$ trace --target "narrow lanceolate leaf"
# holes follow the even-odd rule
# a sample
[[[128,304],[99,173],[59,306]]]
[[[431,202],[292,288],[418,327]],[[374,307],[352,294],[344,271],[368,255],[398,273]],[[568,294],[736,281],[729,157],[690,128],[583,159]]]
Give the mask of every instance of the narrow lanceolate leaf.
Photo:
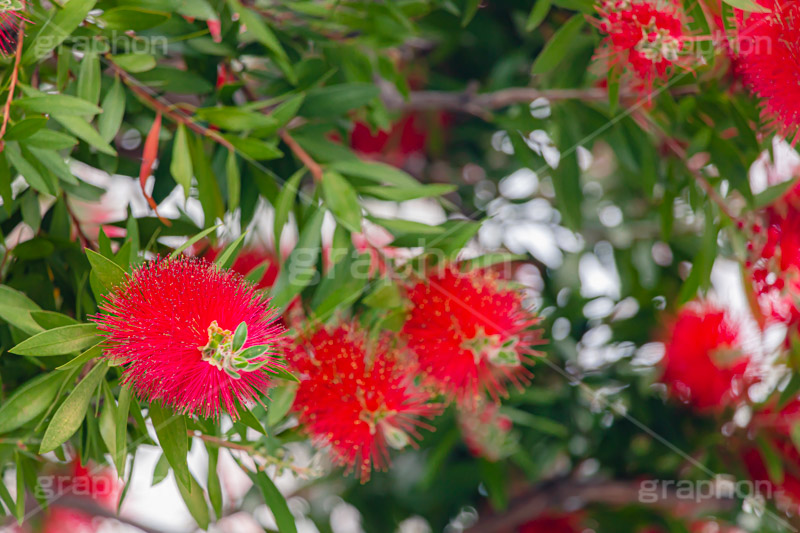
[[[360,232],[361,228],[361,209],[359,200],[356,191],[344,177],[336,172],[328,171],[323,175],[322,186],[322,192],[326,205],[334,215],[339,223],[349,230],[355,232]]]
[[[279,276],[271,290],[272,305],[280,309],[289,303],[300,291],[311,283],[317,274],[316,265],[320,251],[321,237],[321,229],[324,216],[324,210],[317,210],[302,229],[297,245],[293,250],[282,267]]]
[[[122,385],[119,396],[116,423],[116,449],[114,453],[114,463],[118,472],[122,475],[125,471],[125,462],[127,454],[127,433],[128,417],[132,395],[131,387]]]
[[[87,52],[82,59],[80,63],[80,68],[77,81],[77,93],[80,98],[96,106],[99,100],[101,86],[100,85],[100,66],[98,54],[94,52]]]
[[[208,507],[203,490],[193,476],[189,473],[189,480],[185,486],[180,483],[178,485],[181,495],[190,513],[197,523],[200,528],[204,530],[208,528],[210,521],[210,516]]]
[[[294,518],[288,507],[286,500],[266,473],[262,471],[257,473],[249,473],[252,480],[259,488],[265,500],[265,502],[274,515],[277,526],[280,533],[296,533],[297,530]]]
[[[89,372],[64,401],[55,413],[46,430],[40,446],[39,454],[46,453],[55,449],[71,437],[79,428],[88,408],[91,399],[95,391],[104,378],[108,368],[106,361],[101,361]]]
[[[39,306],[24,294],[5,285],[0,285],[0,319],[18,328],[27,334],[32,335],[40,332],[44,329],[31,317],[30,312],[40,310]]]
[[[150,415],[160,444],[169,464],[172,468],[179,485],[182,489],[191,487],[191,479],[186,460],[188,449],[188,441],[186,420],[184,415],[174,413],[169,409],[163,407],[154,401],[150,406]]]
[[[228,191],[228,207],[229,211],[233,211],[239,206],[241,185],[241,178],[236,155],[234,151],[229,151],[226,166],[226,172]]]
[[[173,259],[179,256],[183,251],[197,242],[201,240],[219,228],[222,224],[218,224],[202,231],[195,235],[186,242],[177,248],[171,253],[169,257]]]
[[[97,277],[100,282],[107,290],[111,290],[115,287],[124,283],[127,280],[125,271],[115,262],[96,252],[86,249],[87,258],[92,267],[92,271]]]
[[[225,248],[225,249],[215,260],[215,264],[222,269],[230,267],[243,243],[246,233],[243,234]]]
[[[99,344],[98,344],[88,349],[68,362],[56,368],[59,370],[64,370],[81,366],[102,355],[103,351],[103,347]]]
[[[30,311],[31,317],[44,329],[52,329],[65,326],[79,324],[79,322],[68,316],[57,312],[49,311]]]
[[[151,208],[157,213],[157,205],[152,196],[148,195],[146,191],[146,182],[152,173],[154,165],[158,155],[158,144],[162,119],[160,111],[159,110],[145,140],[139,176],[140,185],[142,192]]]
[[[170,170],[175,182],[183,188],[185,198],[189,197],[193,173],[191,157],[187,136],[186,127],[181,123],[177,128],[173,145],[172,159],[170,166]]]
[[[34,379],[22,386],[0,406],[0,434],[7,433],[33,420],[44,412],[56,398],[59,389],[66,374],[59,372],[51,372]]]
[[[22,60],[23,64],[30,64],[43,57],[60,44],[81,24],[89,12],[95,5],[96,0],[69,0],[61,10],[56,9],[56,15],[45,24],[41,25],[39,30],[32,39],[25,39],[25,50]]]
[[[83,140],[99,151],[108,155],[117,156],[116,152],[100,134],[83,117],[59,114],[54,112],[51,117],[71,133],[77,137]]]
[[[103,112],[98,119],[98,130],[101,137],[106,143],[110,142],[117,134],[122,123],[125,112],[126,102],[124,89],[118,77],[106,94],[102,102],[102,108]]]
[[[273,426],[282,420],[285,415],[287,414],[293,403],[297,392],[297,386],[291,383],[284,386],[274,388],[270,393],[271,399],[267,415],[267,426]]]
[[[209,499],[211,503],[216,516],[218,520],[222,518],[222,494],[221,485],[217,469],[219,450],[217,447],[210,446],[207,442],[206,448],[208,453],[208,469],[207,486]]]
[[[585,16],[581,14],[575,14],[569,21],[562,25],[546,44],[534,63],[532,69],[532,74],[542,74],[553,70],[562,60],[566,55],[583,25],[585,21]]]
[[[45,94],[45,95],[20,98],[12,101],[12,104],[24,110],[29,113],[36,113],[49,114],[55,112],[61,115],[77,115],[81,116],[90,115],[95,115],[102,112],[102,109],[95,104],[85,99],[63,94]]]
[[[101,339],[94,324],[79,324],[56,328],[42,332],[18,344],[9,351],[19,355],[44,356],[63,355],[82,350],[98,343]]]

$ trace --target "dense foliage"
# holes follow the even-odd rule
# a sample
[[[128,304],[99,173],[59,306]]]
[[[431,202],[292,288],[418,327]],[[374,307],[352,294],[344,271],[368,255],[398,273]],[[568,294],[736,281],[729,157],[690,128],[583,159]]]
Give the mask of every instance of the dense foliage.
[[[422,530],[555,532],[796,531],[800,494],[798,338],[800,279],[800,193],[793,185],[798,158],[791,143],[800,124],[800,4],[796,0],[720,1],[458,0],[10,0],[0,3],[3,113],[0,144],[0,515],[10,527],[51,531],[123,508],[139,447],[160,448],[153,484],[172,475],[199,528],[267,504],[281,533],[305,526],[333,532],[331,496],[356,507],[364,531]],[[254,483],[245,497],[224,496],[217,469],[222,454],[230,455]],[[188,468],[187,453],[204,447],[208,469]],[[71,481],[53,493],[47,480],[65,471]],[[755,484],[759,491],[727,490],[739,480]],[[281,495],[275,476],[298,479]],[[94,503],[75,504],[80,492]]]

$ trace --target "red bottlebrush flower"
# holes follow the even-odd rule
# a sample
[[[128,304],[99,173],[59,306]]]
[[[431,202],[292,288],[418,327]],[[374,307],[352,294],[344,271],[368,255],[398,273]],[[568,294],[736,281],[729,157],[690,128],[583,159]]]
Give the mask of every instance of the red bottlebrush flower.
[[[752,238],[748,246],[751,250],[750,271],[751,281],[762,311],[768,317],[776,321],[794,324],[800,321],[800,310],[795,302],[800,295],[800,186],[796,186],[781,199],[766,209],[764,213],[764,224],[766,229],[754,226]]]
[[[690,304],[682,309],[671,327],[662,363],[663,371],[661,378],[673,395],[700,410],[721,408],[731,404],[742,395],[745,386],[750,378],[746,373],[750,360],[749,356],[742,353],[739,342],[739,331],[737,325],[729,319],[724,311],[709,304]]]
[[[409,347],[416,355],[427,382],[441,392],[467,405],[476,405],[484,388],[495,400],[506,393],[506,383],[510,381],[520,386],[532,375],[523,365],[539,353],[531,348],[541,343],[541,329],[531,329],[540,319],[524,307],[521,292],[514,289],[492,272],[477,270],[462,273],[452,267],[448,267],[407,289],[412,308],[403,329]]]
[[[770,12],[746,14],[737,10],[738,33],[735,40],[737,71],[753,94],[762,99],[762,116],[770,128],[785,136],[793,136],[796,143],[800,122],[800,106],[797,87],[800,83],[800,3],[796,0],[766,0],[759,3],[768,8]]]
[[[17,45],[19,31],[23,22],[31,22],[24,15],[24,3],[20,0],[0,0],[0,52],[7,55],[14,53]]]
[[[482,402],[477,408],[459,410],[457,416],[459,426],[465,443],[472,454],[477,457],[482,457],[494,462],[501,460],[512,452],[515,443],[510,434],[512,427],[512,420],[500,413],[500,406],[496,403],[488,403]]]
[[[633,77],[632,84],[633,88],[647,94],[651,94],[656,79],[665,80],[671,75],[673,67],[685,68],[689,66],[691,59],[687,53],[687,43],[690,39],[684,32],[685,17],[678,3],[669,1],[647,0],[605,0],[597,8],[600,20],[593,19],[593,23],[605,36],[601,44],[603,51],[597,57],[607,57],[610,68],[623,68],[631,71]]]
[[[72,464],[70,473],[61,471],[54,475],[41,476],[39,480],[42,492],[52,502],[42,515],[33,515],[30,521],[13,530],[17,533],[27,533],[34,531],[45,533],[94,533],[100,529],[101,523],[91,515],[78,510],[59,506],[59,498],[66,496],[87,499],[110,511],[115,511],[122,491],[122,485],[111,469],[83,466],[77,458]]]
[[[163,259],[147,263],[132,273],[124,283],[108,295],[100,308],[103,313],[93,318],[107,339],[105,355],[125,365],[123,373],[124,382],[131,385],[140,397],[149,401],[158,400],[181,412],[218,418],[222,407],[236,419],[238,415],[236,403],[256,401],[269,385],[269,372],[281,366],[272,356],[281,341],[282,327],[275,323],[276,314],[240,275],[230,271],[219,271],[215,265],[204,260],[183,258],[172,260]]]
[[[415,440],[421,439],[418,428],[433,429],[418,418],[435,416],[440,410],[440,406],[429,403],[430,395],[414,385],[415,368],[407,361],[390,355],[388,340],[369,341],[364,333],[343,325],[331,330],[321,329],[298,339],[288,358],[300,381],[294,405],[300,421],[308,430],[316,446],[329,446],[333,461],[351,471],[365,483],[369,478],[372,468],[383,471],[390,462],[388,447],[400,449],[408,445],[416,446]]]
[[[582,530],[581,525],[582,517],[579,513],[565,514],[545,513],[537,518],[519,527],[518,533],[580,533]]]
[[[754,489],[764,497],[771,497],[781,509],[790,510],[793,514],[800,511],[800,480],[797,476],[796,472],[800,471],[800,454],[789,438],[777,437],[770,440],[774,452],[778,454],[783,470],[783,480],[772,480],[760,451],[756,448],[750,448],[745,451],[742,457],[748,472],[754,483]]]

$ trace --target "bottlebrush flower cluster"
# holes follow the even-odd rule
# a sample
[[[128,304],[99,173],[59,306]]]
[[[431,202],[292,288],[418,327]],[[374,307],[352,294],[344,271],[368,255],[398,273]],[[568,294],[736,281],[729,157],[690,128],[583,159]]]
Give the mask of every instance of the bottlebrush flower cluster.
[[[139,397],[150,401],[159,400],[180,412],[218,418],[223,408],[236,419],[239,405],[257,400],[270,384],[269,372],[283,367],[273,357],[281,339],[282,327],[275,323],[276,314],[250,284],[235,272],[218,270],[215,265],[204,260],[185,259],[162,259],[146,263],[127,278],[126,282],[109,294],[100,306],[102,314],[94,318],[106,338],[105,354],[112,360],[124,364],[123,380],[136,391]]]
[[[747,372],[751,357],[743,353],[740,343],[738,326],[726,315],[725,311],[706,303],[695,303],[686,306],[680,311],[670,328],[669,337],[665,344],[665,353],[662,361],[663,373],[661,377],[672,395],[700,410],[718,409],[731,405],[742,395],[750,377]]]
[[[305,425],[317,445],[329,446],[334,462],[351,470],[364,482],[369,479],[372,468],[383,470],[389,465],[389,448],[403,448],[421,437],[417,428],[432,428],[420,420],[438,414],[439,406],[430,402],[431,394],[414,384],[416,370],[411,362],[393,350],[389,340],[385,338],[370,342],[365,332],[343,325],[332,329],[321,328],[300,338],[288,358],[301,381],[294,405],[301,423]]]
[[[656,0],[605,0],[596,7],[600,20],[592,19],[595,25],[604,36],[598,56],[607,58],[610,68],[619,68],[630,71],[633,77],[632,84],[633,88],[647,94],[651,93],[656,79],[666,80],[674,67],[687,68],[691,62],[691,57],[686,53],[688,37],[684,32],[685,17],[679,5],[675,2]]]
[[[333,328],[323,327],[300,333],[288,358],[290,365],[301,381],[293,408],[317,445],[329,447],[334,461],[354,471],[363,481],[368,479],[372,468],[384,469],[389,463],[388,449],[412,445],[420,437],[419,428],[431,428],[421,420],[436,415],[443,407],[436,401],[440,396],[457,402],[466,440],[473,452],[491,459],[505,453],[510,423],[501,413],[496,402],[509,382],[521,384],[531,375],[524,365],[536,354],[532,347],[540,343],[541,332],[533,327],[539,320],[524,308],[520,293],[502,283],[496,275],[482,270],[460,271],[454,266],[430,274],[424,280],[407,287],[409,317],[399,336],[371,338],[357,326],[343,325]],[[497,430],[502,443],[486,435]],[[478,416],[478,406],[488,417]]]
[[[413,285],[408,291],[411,308],[402,332],[419,362],[426,383],[448,397],[460,403],[475,406],[485,391],[495,400],[506,394],[508,382],[521,386],[529,380],[530,373],[524,365],[539,353],[533,347],[542,343],[540,330],[532,328],[540,319],[525,309],[521,292],[508,286],[492,272],[476,270],[465,273],[453,268],[444,268]]]
[[[762,116],[770,128],[785,136],[791,136],[797,142],[797,133],[800,128],[800,104],[797,99],[800,82],[800,3],[796,0],[768,0],[760,3],[769,10],[763,13],[749,13],[737,12],[737,34],[735,38],[736,62],[737,70],[752,93],[762,99]]]

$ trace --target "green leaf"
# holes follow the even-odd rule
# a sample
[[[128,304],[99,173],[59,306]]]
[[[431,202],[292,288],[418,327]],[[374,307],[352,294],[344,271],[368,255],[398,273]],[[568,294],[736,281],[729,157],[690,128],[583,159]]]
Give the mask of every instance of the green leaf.
[[[325,210],[317,209],[302,229],[298,242],[281,268],[278,278],[271,289],[272,305],[280,309],[284,308],[300,291],[314,281],[317,275],[316,263],[320,252],[322,223],[324,219]]]
[[[122,123],[126,106],[125,91],[119,78],[117,78],[106,94],[102,102],[102,108],[103,112],[98,119],[98,129],[100,136],[106,143],[110,143],[117,134]]]
[[[251,137],[240,137],[230,134],[221,135],[235,148],[238,153],[245,157],[255,161],[260,161],[277,159],[283,156],[283,152],[277,148],[275,144],[271,144]]]
[[[155,58],[153,55],[140,53],[131,53],[127,54],[120,54],[111,57],[111,60],[121,68],[126,71],[132,73],[139,73],[148,71],[156,67],[157,63]]]
[[[290,383],[283,386],[273,388],[270,392],[270,404],[267,413],[267,425],[271,427],[275,425],[283,419],[289,411],[294,401],[297,391],[297,385]]]
[[[279,194],[275,207],[274,230],[276,252],[280,253],[280,241],[282,232],[289,219],[289,214],[295,201],[300,181],[307,171],[305,168],[301,168],[290,177],[285,183]]]
[[[278,58],[287,61],[288,57],[283,48],[271,29],[267,26],[263,19],[251,10],[244,7],[240,4],[238,0],[228,0],[231,9],[239,15],[240,19],[240,23],[246,26],[247,30],[256,40],[262,44]]]
[[[30,312],[40,310],[39,306],[24,294],[6,285],[0,285],[0,319],[18,328],[30,336],[43,331],[43,329],[32,317]]]
[[[103,351],[102,345],[98,344],[93,346],[63,365],[56,367],[57,370],[63,370],[82,366],[93,359],[102,355]]]
[[[358,160],[339,160],[330,164],[329,168],[349,176],[367,179],[382,184],[387,184],[399,187],[419,187],[421,184],[410,175],[401,170],[386,164],[377,162],[369,162]]]
[[[223,507],[222,491],[217,468],[219,452],[219,448],[213,446],[206,442],[206,448],[208,455],[208,468],[207,483],[208,495],[217,520],[222,519]]]
[[[181,495],[190,513],[201,529],[207,529],[210,523],[210,516],[208,507],[203,490],[193,476],[187,470],[188,480],[185,486],[179,482],[178,485]]]
[[[177,257],[186,249],[204,238],[219,228],[223,224],[219,224],[208,228],[200,232],[189,239],[183,244],[177,248],[170,254],[169,258],[173,259]]]
[[[57,312],[49,311],[30,311],[31,316],[44,330],[60,327],[79,324],[79,322],[68,316]]]
[[[481,3],[481,0],[466,0],[466,4],[463,10],[462,17],[461,26],[465,27],[469,24],[476,14]]]
[[[57,10],[54,16],[48,21],[40,26],[37,34],[31,39],[25,39],[25,50],[23,54],[22,63],[28,65],[35,62],[46,55],[65,40],[78,27],[95,4],[97,0],[68,0],[65,4],[63,9]]]
[[[77,96],[85,101],[89,102],[96,108],[99,101],[101,76],[99,58],[96,52],[87,51],[81,61],[77,81]],[[58,109],[59,112],[63,114],[62,110]],[[95,111],[92,115],[99,111]]]
[[[551,0],[536,0],[527,20],[525,28],[525,31],[530,32],[534,31],[544,20],[550,11],[551,7]]]
[[[248,409],[244,406],[239,405],[238,407],[239,421],[249,427],[254,429],[265,436],[269,434],[255,415]]]
[[[181,185],[184,191],[184,197],[189,199],[193,172],[191,154],[189,147],[186,127],[182,123],[177,126],[173,147],[172,158],[170,165],[170,171],[177,184]]]
[[[379,96],[380,92],[376,85],[369,83],[346,83],[313,89],[308,92],[299,112],[300,116],[328,118],[342,115],[352,110],[363,107]]]
[[[257,473],[248,473],[252,480],[259,488],[264,498],[265,502],[274,515],[277,526],[280,533],[297,533],[294,517],[289,509],[285,499],[272,481],[265,472],[261,471]]]
[[[105,445],[107,450],[111,455],[115,454],[117,449],[116,440],[116,435],[117,405],[108,385],[107,382],[103,382],[104,396],[104,400],[99,419],[99,430],[102,440]]]
[[[30,147],[28,150],[33,157],[45,168],[64,182],[74,185],[79,185],[78,179],[74,177],[69,167],[65,162],[63,157],[55,151],[41,148]]]
[[[169,464],[167,460],[165,455],[162,453],[159,458],[154,469],[153,477],[151,482],[151,486],[154,486],[166,479],[169,473]]]
[[[75,146],[79,142],[76,138],[59,131],[44,129],[36,132],[25,140],[26,146],[43,148],[47,149],[56,150],[69,149]],[[101,117],[105,115],[104,113]]]
[[[273,132],[277,130],[278,126],[275,119],[267,115],[257,112],[248,111],[235,107],[210,107],[197,109],[196,114],[197,118],[208,122],[223,129],[233,131],[242,131],[258,129],[265,129]]]
[[[99,18],[108,30],[131,31],[129,30],[138,31],[148,29],[159,25],[167,21],[171,17],[170,13],[136,7],[117,7],[105,11]]]
[[[86,120],[81,117],[53,113],[51,117],[71,133],[84,141],[101,152],[113,156],[117,156],[116,152],[108,143]]]
[[[88,408],[91,399],[95,391],[104,378],[108,369],[107,362],[101,361],[84,377],[56,411],[46,430],[39,449],[40,454],[52,451],[69,439],[79,428]]]
[[[49,406],[55,401],[59,390],[66,374],[59,372],[51,372],[33,379],[16,390],[13,395],[3,402],[0,406],[0,434],[8,433],[20,427],[33,420],[46,411]]]
[[[127,454],[127,434],[128,418],[132,396],[131,387],[122,385],[120,389],[115,425],[116,437],[115,436],[116,449],[113,454],[114,463],[118,472],[122,475],[125,471],[125,465]]]
[[[80,324],[76,325],[65,326],[41,332],[11,348],[10,352],[19,355],[44,356],[63,355],[82,350],[97,343],[101,340],[95,324]]]
[[[769,187],[755,196],[753,203],[753,208],[760,209],[773,203],[780,198],[799,181],[796,179],[790,179],[779,184]]]
[[[581,14],[576,14],[570,20],[563,24],[549,40],[535,61],[532,67],[532,74],[543,74],[552,70],[563,60],[585,22],[585,16]]]
[[[188,451],[188,440],[187,427],[185,415],[174,413],[169,409],[163,407],[156,402],[151,402],[150,407],[150,415],[160,444],[168,461],[174,472],[179,485],[182,491],[190,486],[192,479],[188,469],[186,458]]]
[[[47,117],[32,116],[19,121],[9,127],[4,138],[7,140],[18,140],[25,139],[29,137],[46,126],[48,119]]]
[[[452,192],[457,189],[457,185],[441,184],[429,184],[425,185],[419,185],[412,187],[397,188],[374,186],[365,186],[359,187],[359,191],[363,194],[386,200],[397,201],[405,201],[420,198],[441,196]]]
[[[39,170],[24,156],[19,144],[15,141],[10,141],[5,144],[4,153],[8,160],[23,177],[28,184],[40,193],[49,194],[55,194],[55,188],[53,184],[41,174]]]
[[[202,20],[218,20],[218,15],[214,8],[205,0],[182,0],[177,10],[178,13],[184,16],[195,18]]]
[[[101,284],[109,291],[120,285],[122,285],[128,280],[125,271],[115,262],[94,251],[87,249],[86,254],[88,260],[92,268],[92,272],[96,275]]]
[[[236,256],[243,243],[247,233],[242,233],[237,239],[227,246],[224,250],[215,260],[217,267],[221,269],[230,268],[236,257]]]
[[[322,181],[322,195],[325,201],[325,205],[329,208],[339,222],[349,230],[355,232],[360,232],[362,216],[361,211],[361,207],[358,196],[355,190],[345,178],[336,172],[328,171],[324,173]]]
[[[226,162],[226,178],[228,189],[228,211],[234,211],[239,206],[241,186],[241,178],[238,164],[236,154],[234,151],[229,150]]]
[[[762,436],[758,436],[756,440],[760,454],[765,464],[769,479],[777,485],[782,484],[784,479],[784,471],[781,457],[778,451],[770,441]]]

